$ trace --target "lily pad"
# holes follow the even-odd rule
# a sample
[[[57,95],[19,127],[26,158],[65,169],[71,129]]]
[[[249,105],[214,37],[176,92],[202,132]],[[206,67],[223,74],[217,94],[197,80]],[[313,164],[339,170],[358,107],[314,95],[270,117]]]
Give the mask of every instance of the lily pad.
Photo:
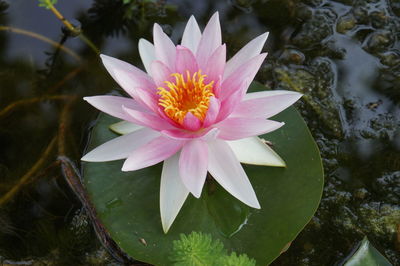
[[[344,265],[347,266],[392,266],[392,264],[373,246],[370,243],[366,237],[361,241],[361,243],[359,247],[353,255],[348,259]]]
[[[244,165],[245,170],[253,186],[261,205],[261,210],[248,208],[227,193],[211,178],[207,180],[206,186],[200,199],[189,196],[168,233],[164,234],[161,225],[159,206],[159,195],[161,164],[133,172],[121,172],[122,161],[98,163],[83,163],[84,181],[89,197],[96,209],[98,218],[119,246],[128,254],[135,259],[157,265],[168,265],[167,256],[171,248],[173,240],[179,239],[179,234],[183,233],[188,234],[193,231],[208,233],[215,239],[220,239],[228,250],[246,254],[256,259],[258,265],[270,264],[280,253],[288,243],[292,241],[308,222],[315,212],[321,199],[323,183],[323,170],[319,151],[304,121],[293,106],[272,118],[286,123],[284,127],[260,137],[271,142],[274,150],[286,161],[287,168]],[[91,134],[88,150],[118,136],[109,129],[109,125],[119,120],[101,113]],[[250,91],[265,90],[266,88],[258,83],[253,83]]]

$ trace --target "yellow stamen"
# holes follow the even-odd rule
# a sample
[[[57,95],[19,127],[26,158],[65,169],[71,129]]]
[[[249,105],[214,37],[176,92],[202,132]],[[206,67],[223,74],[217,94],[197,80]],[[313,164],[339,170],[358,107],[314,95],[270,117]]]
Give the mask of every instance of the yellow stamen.
[[[175,82],[165,81],[166,87],[158,87],[158,94],[161,96],[158,104],[164,108],[164,113],[170,118],[182,125],[185,116],[189,112],[202,121],[203,121],[208,110],[209,102],[209,97],[214,96],[213,91],[213,85],[214,81],[209,82],[208,84],[204,84],[204,80],[206,76],[201,74],[201,70],[200,70],[192,75],[186,70],[186,80],[183,74],[177,73],[170,74],[175,78]]]

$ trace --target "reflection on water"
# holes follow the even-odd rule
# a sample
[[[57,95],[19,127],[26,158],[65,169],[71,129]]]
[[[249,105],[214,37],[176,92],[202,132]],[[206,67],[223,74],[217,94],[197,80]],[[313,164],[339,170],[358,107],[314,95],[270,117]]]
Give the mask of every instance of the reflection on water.
[[[154,22],[159,22],[167,33],[177,42],[188,16],[194,13],[202,26],[214,11],[220,10],[224,42],[229,43],[228,54],[232,55],[249,40],[267,30],[271,32],[266,48],[270,55],[256,78],[274,88],[301,91],[306,95],[298,106],[309,125],[322,153],[326,175],[326,184],[321,205],[316,215],[287,251],[273,264],[278,265],[331,265],[342,260],[365,234],[395,264],[400,264],[399,251],[400,192],[400,78],[399,24],[400,6],[398,1],[380,0],[292,0],[148,1],[133,1],[124,5],[121,0],[71,1],[60,0],[56,7],[68,18],[79,20],[85,34],[105,53],[141,66],[137,50],[138,38],[143,37],[151,40],[151,27]],[[107,93],[118,88],[106,73],[95,54],[77,38],[65,36],[60,23],[51,12],[37,6],[37,1],[13,0],[0,2],[0,260],[33,263],[79,265],[116,263],[101,246],[96,238],[87,215],[61,173],[59,155],[66,156],[78,165],[91,121],[96,117],[96,111],[81,101],[82,96]],[[238,210],[233,223],[223,224],[230,235],[245,219],[247,211]],[[56,49],[38,35],[65,46],[61,49]],[[116,198],[108,204],[109,209],[120,203]]]

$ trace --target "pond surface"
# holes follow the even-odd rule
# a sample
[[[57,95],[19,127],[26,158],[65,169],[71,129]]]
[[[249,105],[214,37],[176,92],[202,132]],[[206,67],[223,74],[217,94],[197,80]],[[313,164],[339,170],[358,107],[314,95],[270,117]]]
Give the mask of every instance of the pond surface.
[[[286,0],[154,1],[138,0],[134,1],[102,0],[90,1],[60,0],[56,6],[74,25],[80,25],[84,33],[102,52],[141,66],[136,44],[141,37],[151,40],[152,23],[159,22],[174,41],[178,42],[187,18],[194,13],[201,27],[217,9],[220,13],[224,42],[228,43],[228,55],[232,56],[248,41],[267,30],[271,32],[265,48],[269,55],[256,79],[275,89],[295,90],[306,94],[296,107],[300,110],[320,148],[325,170],[325,187],[321,204],[315,216],[283,255],[275,261],[273,265],[327,265],[340,264],[365,235],[395,265],[400,265],[400,33],[400,1],[396,0]],[[106,72],[96,54],[79,38],[66,35],[61,23],[49,10],[38,7],[38,2],[33,0],[0,1],[0,262],[7,264],[23,263],[27,265],[120,265],[118,261],[109,255],[97,239],[89,217],[65,178],[65,161],[70,169],[79,168],[79,160],[85,148],[89,130],[98,112],[82,100],[83,96],[109,93],[120,90]],[[62,49],[57,49],[41,37],[63,44]]]

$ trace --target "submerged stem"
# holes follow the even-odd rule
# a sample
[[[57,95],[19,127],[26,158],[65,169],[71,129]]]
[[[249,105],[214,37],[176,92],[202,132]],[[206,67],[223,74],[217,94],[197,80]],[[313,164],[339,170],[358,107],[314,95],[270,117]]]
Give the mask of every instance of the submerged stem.
[[[60,115],[58,132],[56,136],[54,136],[45,150],[39,157],[40,158],[19,180],[4,196],[0,198],[0,207],[11,199],[39,170],[44,167],[44,165],[49,158],[57,143],[58,149],[58,154],[64,157],[66,148],[65,147],[65,134],[66,128],[69,122],[69,115],[72,105],[78,97],[74,96],[68,96],[60,95],[58,96],[52,96],[54,97],[61,98],[66,99],[64,98],[70,99],[65,105]],[[34,98],[29,100],[32,102],[38,101],[42,98]],[[15,103],[8,108],[12,110],[12,106],[15,107]],[[17,101],[21,104],[27,103],[22,101]],[[7,111],[6,109],[2,111]]]
[[[16,101],[6,106],[4,109],[0,110],[0,118],[5,115],[12,111],[12,110],[16,108],[24,105],[31,104],[39,102],[46,100],[64,100],[73,98],[76,96],[66,95],[50,95],[52,96],[38,97],[28,99],[24,99]]]
[[[69,123],[70,117],[70,112],[73,104],[77,98],[76,96],[72,96],[72,97],[64,106],[62,111],[60,115],[58,133],[58,155],[61,156],[66,156],[66,130]]]
[[[39,157],[40,158],[29,170],[26,174],[22,176],[19,180],[5,195],[0,198],[0,206],[1,206],[8,202],[22,187],[28,180],[42,168],[50,156],[55,146],[57,138],[58,137],[54,136],[45,150]]]
[[[84,66],[80,66],[74,69],[68,73],[57,83],[48,90],[49,93],[57,91],[60,87],[61,87],[68,81],[73,78],[78,74],[84,70]]]
[[[79,32],[64,16],[56,9],[54,5],[50,3],[49,6],[49,8],[55,15],[67,28],[69,30],[74,33],[79,34]]]
[[[4,26],[0,25],[0,31],[8,31],[19,34],[25,35],[42,41],[50,44],[56,48],[58,48],[75,58],[76,60],[81,61],[81,60],[80,56],[70,49],[46,37],[40,34],[26,30],[14,27],[8,26]]]
[[[89,39],[78,29],[69,22],[55,7],[52,3],[49,3],[49,8],[62,23],[64,24],[67,29],[75,35],[76,35],[85,43],[98,55],[100,54],[100,51],[99,50],[93,42]]]

